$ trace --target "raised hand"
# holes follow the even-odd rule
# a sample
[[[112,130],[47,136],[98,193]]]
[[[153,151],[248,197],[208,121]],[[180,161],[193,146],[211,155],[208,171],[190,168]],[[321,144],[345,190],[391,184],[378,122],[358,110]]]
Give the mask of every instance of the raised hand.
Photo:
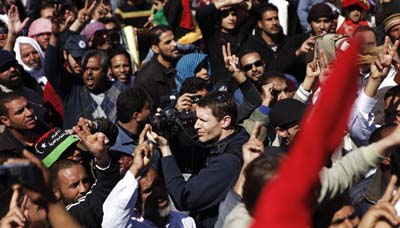
[[[97,132],[93,134],[91,133],[89,125],[88,120],[83,118],[80,118],[76,126],[73,127],[73,132],[78,135],[82,142],[84,146],[86,146],[89,151],[96,159],[96,164],[100,166],[101,167],[105,167],[109,164],[110,158],[108,154],[107,148],[106,145],[108,142],[108,138],[101,132]]]
[[[377,60],[374,61],[371,65],[371,70],[370,77],[373,79],[384,79],[387,75],[391,66],[393,58],[397,52],[398,47],[400,42],[397,39],[393,46],[393,47],[390,48],[390,42],[391,44],[390,38],[386,36],[385,38],[385,42],[381,53],[379,53]]]
[[[243,145],[242,150],[244,162],[243,166],[245,167],[246,166],[252,161],[264,153],[264,147],[263,143],[259,138],[261,129],[261,125],[259,122],[255,122],[251,135],[247,143]]]
[[[26,210],[27,198],[25,195],[22,202],[20,206],[19,203],[20,193],[20,189],[14,187],[13,192],[12,198],[11,199],[8,213],[1,219],[0,228],[7,228],[22,227],[26,227],[27,223],[27,212]]]
[[[92,12],[95,7],[96,1],[92,1],[94,2],[90,5],[89,4],[89,0],[86,0],[85,3],[84,8],[81,9],[78,13],[77,19],[81,24],[85,24],[90,20]]]
[[[226,47],[224,44],[222,47],[223,58],[224,58],[225,67],[228,71],[232,73],[240,71],[239,70],[239,58],[235,55],[231,53],[231,44],[229,43],[227,43]]]
[[[373,228],[396,227],[400,225],[400,220],[397,214],[395,207],[398,202],[400,198],[400,192],[398,188],[395,193],[395,186],[397,181],[397,177],[393,175],[391,178],[389,183],[384,194],[377,204],[371,207],[364,216],[361,221],[358,227],[361,228]]]
[[[18,11],[18,9],[15,5],[11,5],[11,6],[8,12],[7,13],[9,19],[7,27],[8,27],[9,34],[11,34],[15,36],[21,33],[24,27],[25,27],[29,20],[29,18],[25,18],[23,22],[21,22]]]
[[[185,93],[179,97],[176,104],[176,109],[178,109],[180,111],[186,110],[190,110],[192,107],[192,98],[190,98],[196,94]]]
[[[153,145],[148,143],[149,142],[143,142],[136,146],[134,153],[132,164],[130,168],[130,172],[136,177],[138,176],[141,170],[147,167],[150,163],[152,157],[153,151]]]
[[[65,16],[61,14],[61,5],[57,5],[56,8],[53,13],[52,22],[52,33],[57,36],[66,30],[70,24],[73,18],[71,15],[66,18],[63,17]]]

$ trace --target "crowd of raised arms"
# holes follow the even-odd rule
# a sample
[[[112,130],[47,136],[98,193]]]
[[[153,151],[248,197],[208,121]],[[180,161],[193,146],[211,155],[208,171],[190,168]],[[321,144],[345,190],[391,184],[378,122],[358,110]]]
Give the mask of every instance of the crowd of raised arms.
[[[400,227],[400,80],[400,0],[24,0],[0,0],[0,228],[196,228],[377,228]]]

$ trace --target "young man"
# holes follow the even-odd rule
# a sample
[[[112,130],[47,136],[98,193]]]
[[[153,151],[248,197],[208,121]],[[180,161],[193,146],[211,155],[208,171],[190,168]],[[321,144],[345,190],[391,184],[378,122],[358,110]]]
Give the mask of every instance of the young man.
[[[199,7],[196,14],[196,18],[202,33],[205,45],[206,51],[210,59],[211,76],[210,77],[213,83],[217,83],[217,87],[224,85],[228,87],[231,91],[235,88],[234,81],[232,78],[230,73],[224,68],[224,60],[222,51],[222,46],[231,43],[233,47],[231,52],[235,53],[239,50],[240,46],[245,42],[256,24],[256,14],[255,12],[256,6],[250,1],[233,0],[235,1],[218,1],[205,6]],[[237,13],[240,11],[239,7],[242,7],[249,12],[249,16],[243,23],[239,25]]]
[[[21,155],[24,148],[34,152],[34,144],[39,137],[49,129],[35,119],[35,115],[31,106],[23,96],[14,92],[9,93],[3,93],[0,97],[0,121],[5,127],[5,131],[0,136],[0,151],[13,151]]]
[[[287,36],[283,34],[278,15],[278,8],[274,5],[269,3],[262,8],[259,14],[257,26],[261,30],[258,34],[251,36],[241,49],[243,53],[244,52],[248,52],[248,50],[257,50],[265,64],[266,71],[273,70],[277,70],[283,72],[290,71],[290,68],[294,65],[296,61],[296,57],[292,51],[287,48]]]
[[[237,110],[236,105],[232,97],[227,92],[216,92],[205,95],[199,102],[196,110],[197,120],[195,124],[195,128],[197,132],[198,140],[202,143],[209,145],[209,155],[205,167],[201,169],[197,175],[193,176],[187,181],[184,180],[170,149],[167,141],[161,137],[156,137],[163,157],[161,161],[167,189],[174,202],[176,207],[180,210],[190,210],[196,221],[199,227],[213,227],[218,215],[218,207],[220,203],[225,197],[229,189],[235,182],[239,174],[242,163],[241,147],[247,141],[248,135],[244,128],[237,128],[235,124],[237,115]]]
[[[149,38],[151,45],[151,49],[155,55],[151,60],[151,61],[144,65],[138,73],[136,78],[135,87],[142,89],[147,95],[152,103],[159,107],[160,103],[161,97],[169,96],[172,92],[176,92],[175,73],[174,67],[181,54],[179,53],[173,32],[170,27],[164,25],[160,25],[152,28],[149,32]]]

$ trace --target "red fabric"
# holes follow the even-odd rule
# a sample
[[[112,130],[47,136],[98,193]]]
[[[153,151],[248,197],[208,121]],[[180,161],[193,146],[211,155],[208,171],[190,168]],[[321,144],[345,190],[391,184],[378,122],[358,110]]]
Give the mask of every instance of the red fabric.
[[[180,24],[180,28],[181,27],[185,29],[192,30],[194,27],[192,17],[190,2],[189,0],[181,0],[182,8],[183,8],[182,13]]]
[[[51,105],[60,116],[63,120],[64,114],[64,109],[63,104],[61,99],[54,89],[51,85],[50,83],[47,83],[44,89],[43,94],[44,103],[47,104]]]
[[[342,8],[345,8],[353,5],[357,5],[364,9],[368,11],[370,9],[370,5],[368,1],[369,0],[343,0],[342,3]]]
[[[349,19],[346,19],[342,24],[339,29],[337,29],[336,33],[338,34],[342,34],[350,36],[352,36],[355,30],[360,26],[369,26],[367,21],[363,20],[356,24]]]
[[[358,46],[354,41],[348,50],[340,55],[331,76],[327,80],[322,86],[321,95],[312,110],[308,110],[306,117],[301,124],[301,128],[294,143],[291,148],[288,156],[283,162],[275,178],[269,182],[262,192],[255,213],[255,221],[251,228],[271,227],[288,228],[300,228],[311,227],[311,215],[310,208],[312,196],[312,192],[319,181],[319,171],[342,139],[346,127],[352,104],[355,99],[359,74],[357,65],[355,64],[358,52]]]

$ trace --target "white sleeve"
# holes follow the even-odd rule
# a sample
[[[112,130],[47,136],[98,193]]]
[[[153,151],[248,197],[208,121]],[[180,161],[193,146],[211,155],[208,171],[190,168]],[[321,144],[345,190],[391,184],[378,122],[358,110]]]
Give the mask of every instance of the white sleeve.
[[[364,146],[368,145],[369,138],[372,133],[376,128],[374,121],[375,117],[373,111],[373,109],[377,101],[375,98],[368,97],[365,93],[363,89],[362,89],[359,95],[354,104],[349,124],[349,132],[351,137],[358,146]]]
[[[138,195],[138,182],[132,173],[128,171],[122,179],[116,185],[108,196],[103,205],[103,210],[104,214],[103,216],[102,227],[106,228],[110,227],[117,228],[125,228],[131,217],[135,215],[134,210]]]

